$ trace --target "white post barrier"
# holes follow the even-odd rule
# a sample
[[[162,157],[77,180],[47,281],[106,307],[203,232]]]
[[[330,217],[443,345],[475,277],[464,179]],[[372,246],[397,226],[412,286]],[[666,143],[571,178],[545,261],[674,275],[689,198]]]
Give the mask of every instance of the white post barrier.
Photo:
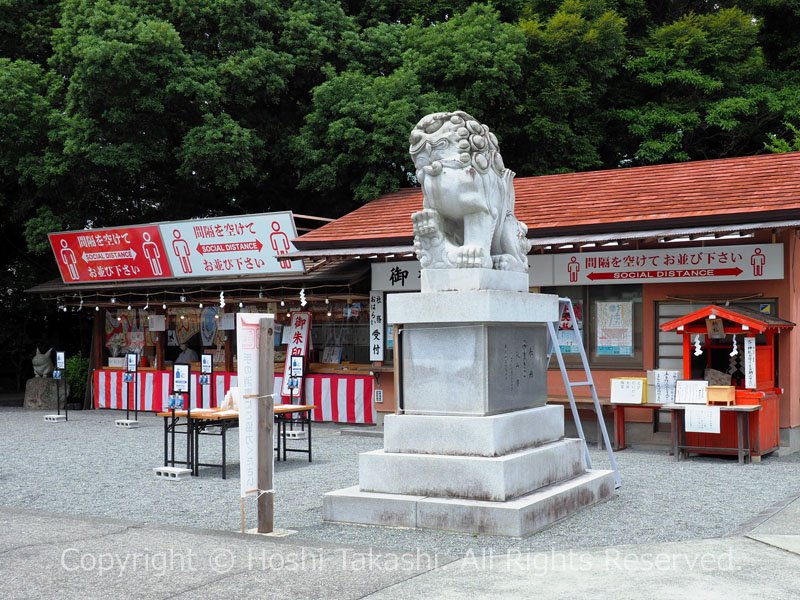
[[[273,353],[274,315],[251,313],[237,313],[237,375],[240,398],[239,403],[240,484],[241,496],[242,532],[245,532],[245,497],[256,496],[257,506],[257,532],[270,534],[274,529],[273,445],[274,401],[273,395],[274,379]]]

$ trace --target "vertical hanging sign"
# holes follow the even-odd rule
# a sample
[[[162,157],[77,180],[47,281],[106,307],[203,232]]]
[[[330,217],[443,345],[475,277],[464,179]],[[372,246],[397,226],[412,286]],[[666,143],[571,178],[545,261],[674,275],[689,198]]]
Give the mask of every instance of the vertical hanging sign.
[[[292,357],[301,357],[305,360],[307,355],[310,327],[312,315],[311,311],[300,311],[291,313],[291,322],[286,326],[289,330],[288,334],[286,355],[282,385],[281,390],[281,396],[285,398],[289,398],[290,402],[292,397],[302,399],[302,388],[303,378],[294,379],[297,383],[297,387],[290,387]]]
[[[380,291],[370,291],[369,315],[370,321],[369,333],[370,361],[384,361],[384,325],[385,321],[384,300],[384,293]]]
[[[754,337],[745,337],[744,342],[744,360],[745,382],[745,387],[748,389],[754,389],[756,385],[756,341]]]

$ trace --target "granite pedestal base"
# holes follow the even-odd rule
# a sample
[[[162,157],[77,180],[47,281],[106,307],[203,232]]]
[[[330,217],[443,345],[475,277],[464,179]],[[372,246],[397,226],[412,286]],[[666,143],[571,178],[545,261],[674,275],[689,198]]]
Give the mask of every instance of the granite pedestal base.
[[[422,528],[479,534],[526,537],[565,517],[591,505],[612,498],[614,491],[613,471],[589,470],[575,478],[549,486],[509,501],[503,502],[364,492],[355,486],[326,494],[323,499],[323,517],[326,521],[413,528]]]
[[[547,322],[558,321],[558,297],[512,290],[524,287],[518,277],[480,273],[423,273],[423,293],[387,296],[387,322],[402,325],[397,341],[400,353],[400,399],[405,414],[386,417],[384,449],[359,455],[359,486],[324,494],[322,518],[326,521],[423,528],[520,537],[526,536],[576,511],[614,495],[613,471],[586,470],[583,441],[564,438],[563,406],[545,406],[547,390]],[[505,286],[502,290],[482,289],[498,276]],[[466,285],[466,291],[437,291]]]

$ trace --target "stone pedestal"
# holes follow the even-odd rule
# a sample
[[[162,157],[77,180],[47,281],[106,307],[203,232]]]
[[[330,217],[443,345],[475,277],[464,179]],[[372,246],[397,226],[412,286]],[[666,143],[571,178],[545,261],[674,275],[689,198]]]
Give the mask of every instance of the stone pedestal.
[[[584,507],[611,497],[615,488],[612,471],[587,470],[582,440],[565,439],[562,406],[547,406],[546,322],[558,320],[558,297],[510,290],[518,284],[513,281],[502,291],[478,289],[487,275],[464,270],[455,275],[458,285],[467,285],[467,291],[428,291],[448,288],[451,277],[446,273],[424,278],[422,293],[390,295],[387,299],[387,321],[403,325],[398,341],[402,358],[399,375],[404,414],[386,416],[383,449],[359,455],[359,486],[325,494],[322,517],[328,521],[425,528],[524,537]]]
[[[35,378],[27,379],[24,400],[24,408],[33,409],[38,409],[57,410],[57,389],[60,389],[59,397],[61,409],[65,406],[65,402],[68,397],[69,391],[69,384],[63,379],[60,383],[56,380],[51,378]]]

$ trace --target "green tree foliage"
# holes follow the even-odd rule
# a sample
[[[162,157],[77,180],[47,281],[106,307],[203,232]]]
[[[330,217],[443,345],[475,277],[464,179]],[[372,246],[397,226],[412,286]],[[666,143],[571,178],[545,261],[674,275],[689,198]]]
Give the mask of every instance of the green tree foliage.
[[[703,15],[689,14],[670,24],[654,29],[648,38],[641,55],[628,60],[626,66],[635,76],[635,88],[641,100],[638,104],[622,108],[618,112],[637,146],[631,156],[635,161],[645,163],[724,157],[752,153],[762,149],[766,133],[786,116],[794,116],[798,108],[798,89],[767,68],[758,40],[759,26],[752,16],[736,7]]]

